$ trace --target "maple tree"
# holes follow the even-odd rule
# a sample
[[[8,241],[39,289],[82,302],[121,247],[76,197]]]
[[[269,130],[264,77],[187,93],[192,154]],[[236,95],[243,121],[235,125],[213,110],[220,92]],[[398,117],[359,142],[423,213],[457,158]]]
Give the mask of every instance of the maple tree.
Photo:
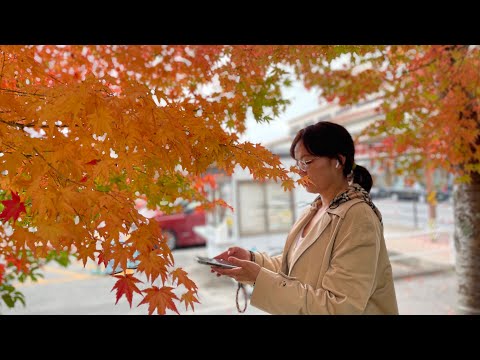
[[[375,96],[383,102],[379,110],[386,116],[367,130],[367,135],[386,137],[385,148],[394,155],[411,154],[402,158],[405,170],[413,173],[420,168],[442,167],[456,174],[459,182],[455,197],[457,264],[463,307],[480,310],[480,295],[475,290],[475,263],[480,251],[478,219],[471,216],[480,212],[478,189],[480,183],[478,107],[477,99],[479,52],[478,47],[466,46],[181,46],[0,46],[0,186],[4,209],[1,214],[3,233],[0,242],[0,292],[9,290],[9,304],[24,300],[12,286],[14,274],[28,277],[45,260],[59,259],[74,253],[85,265],[89,260],[127,267],[127,261],[136,260],[140,263],[135,274],[117,275],[114,287],[117,302],[124,296],[130,304],[137,295],[150,313],[178,312],[175,303],[179,302],[192,309],[198,301],[197,289],[184,270],[174,267],[174,258],[159,227],[134,209],[134,200],[141,196],[147,199],[149,207],[168,213],[179,210],[176,199],[200,201],[206,209],[227,205],[220,199],[208,200],[204,189],[211,181],[203,177],[212,164],[230,175],[237,165],[249,168],[255,180],[279,180],[285,189],[292,189],[295,183],[278,158],[262,146],[238,140],[245,129],[246,114],[250,110],[258,122],[268,122],[280,114],[288,104],[280,90],[295,78],[302,80],[307,88],[318,87],[325,99],[347,105]],[[180,296],[171,291],[176,287],[184,290]],[[140,282],[139,274],[144,274],[148,282]],[[343,66],[332,66],[341,58]]]
[[[286,190],[295,185],[287,170],[282,167],[279,158],[258,144],[239,141],[239,134],[244,133],[246,113],[250,109],[258,121],[268,121],[283,111],[288,102],[281,97],[281,86],[291,81],[280,63],[297,61],[296,50],[288,47],[220,46],[1,46],[0,50],[0,184],[2,200],[0,254],[0,292],[9,298],[3,301],[9,306],[24,299],[13,287],[14,281],[40,276],[36,270],[47,260],[58,260],[73,255],[85,265],[90,261],[126,268],[130,260],[139,262],[136,273],[116,275],[116,302],[124,296],[131,306],[133,297],[139,296],[151,313],[164,314],[167,309],[176,312],[176,301],[193,310],[198,300],[197,287],[183,270],[175,267],[174,258],[158,225],[139,214],[134,205],[137,197],[147,198],[149,207],[167,214],[181,209],[176,200],[199,201],[206,210],[218,206],[229,206],[221,199],[209,200],[204,189],[213,182],[205,174],[212,165],[231,175],[236,165],[249,168],[255,179],[280,181]],[[173,294],[172,288],[180,288],[183,293]],[[145,275],[147,282],[140,282],[139,275]],[[19,262],[25,266],[14,266]]]

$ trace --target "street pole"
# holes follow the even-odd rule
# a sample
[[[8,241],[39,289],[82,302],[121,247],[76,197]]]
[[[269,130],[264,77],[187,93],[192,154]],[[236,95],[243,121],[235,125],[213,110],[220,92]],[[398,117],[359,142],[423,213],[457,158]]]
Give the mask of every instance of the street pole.
[[[418,216],[417,205],[418,199],[414,199],[413,204],[413,209],[414,227],[417,228],[418,228]]]

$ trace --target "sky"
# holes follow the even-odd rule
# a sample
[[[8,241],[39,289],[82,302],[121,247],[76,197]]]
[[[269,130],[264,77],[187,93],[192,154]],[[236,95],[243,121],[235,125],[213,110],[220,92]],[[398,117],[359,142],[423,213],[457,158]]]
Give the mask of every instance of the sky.
[[[245,134],[241,139],[243,141],[250,141],[254,143],[259,143],[263,144],[271,140],[287,135],[288,133],[287,121],[291,119],[307,113],[314,110],[319,107],[318,92],[314,91],[307,91],[300,82],[294,82],[291,87],[284,89],[284,96],[292,102],[283,113],[269,123],[262,123],[258,124],[251,113],[247,117],[247,123],[246,121],[247,130]]]

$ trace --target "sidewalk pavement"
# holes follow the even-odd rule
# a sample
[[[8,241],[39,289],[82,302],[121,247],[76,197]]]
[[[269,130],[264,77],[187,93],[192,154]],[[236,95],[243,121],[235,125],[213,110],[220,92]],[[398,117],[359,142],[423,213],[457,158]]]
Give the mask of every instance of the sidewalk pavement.
[[[451,231],[420,229],[415,229],[399,226],[387,225],[385,229],[385,236],[387,248],[390,254],[400,315],[451,315],[456,314],[457,296],[457,282],[454,269],[455,259],[452,235]],[[236,283],[230,279],[218,278],[208,273],[203,277],[199,277],[199,289],[202,289],[204,302],[209,300],[209,288],[218,290],[222,286],[222,306],[207,309],[201,306],[193,314],[217,314],[240,315],[236,310],[235,301]],[[262,315],[267,313],[248,305],[245,315]],[[206,271],[201,268],[191,268],[190,274],[195,275]],[[209,283],[201,282],[210,275]],[[243,308],[243,297],[239,304]],[[217,295],[216,302],[221,299]]]
[[[385,226],[385,239],[392,266],[400,314],[425,315],[450,315],[461,314],[457,307],[458,301],[458,285],[455,270],[455,251],[453,235],[453,227],[445,229],[403,229],[396,226]]]
[[[393,274],[398,278],[404,276],[401,268],[410,267],[414,274],[426,273],[441,270],[453,270],[455,266],[455,252],[453,238],[453,229],[444,230],[434,229],[417,229],[407,228],[391,225],[385,226],[385,239],[391,262],[393,268],[397,268],[397,272]]]

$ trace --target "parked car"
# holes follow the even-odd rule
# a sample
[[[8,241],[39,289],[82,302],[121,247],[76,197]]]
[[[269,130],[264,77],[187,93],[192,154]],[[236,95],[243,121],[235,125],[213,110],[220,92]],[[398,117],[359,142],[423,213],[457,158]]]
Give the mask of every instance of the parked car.
[[[425,196],[425,191],[422,186],[418,185],[409,187],[402,184],[396,184],[388,189],[391,197],[396,200],[409,200],[418,201]]]
[[[417,190],[410,188],[405,188],[403,189],[392,189],[391,192],[392,198],[400,200],[408,200],[419,201],[422,194],[419,190]]]
[[[206,239],[196,233],[193,229],[196,226],[202,226],[206,225],[206,216],[205,211],[197,209],[198,203],[184,203],[183,204],[183,211],[178,213],[167,215],[161,213],[157,214],[154,218],[159,224],[161,228],[167,233],[167,243],[171,250],[172,249],[196,245],[206,245]]]
[[[143,198],[139,198],[135,200],[135,206],[139,213],[148,218],[152,218],[156,220],[167,235],[167,244],[171,249],[197,245],[206,245],[206,239],[194,232],[193,229],[196,226],[202,226],[206,225],[206,215],[204,210],[198,209],[200,202],[190,202],[182,199],[178,204],[183,209],[177,213],[171,214],[165,214],[158,210],[151,210],[146,207],[147,201]]]
[[[390,197],[391,194],[389,190],[383,187],[375,187],[375,186],[371,188],[370,195],[372,199],[378,199]]]
[[[440,202],[449,200],[449,199],[452,194],[452,190],[448,189],[444,190],[438,190],[436,194],[436,200]]]
[[[193,231],[194,226],[202,226],[206,224],[206,215],[204,210],[197,209],[198,203],[190,203],[185,201],[181,203],[182,207],[182,212],[171,214],[164,214],[159,211],[153,211],[146,216],[150,218],[153,217],[158,222],[160,227],[167,234],[167,244],[171,250],[178,248],[186,247],[196,245],[206,245],[206,239]],[[113,259],[106,265],[105,273],[110,274],[122,272],[122,268],[118,266],[113,272]],[[127,269],[134,269],[138,266],[137,261],[129,261],[127,264]],[[141,210],[147,201],[138,201],[136,209]],[[138,252],[133,255],[136,256]]]

